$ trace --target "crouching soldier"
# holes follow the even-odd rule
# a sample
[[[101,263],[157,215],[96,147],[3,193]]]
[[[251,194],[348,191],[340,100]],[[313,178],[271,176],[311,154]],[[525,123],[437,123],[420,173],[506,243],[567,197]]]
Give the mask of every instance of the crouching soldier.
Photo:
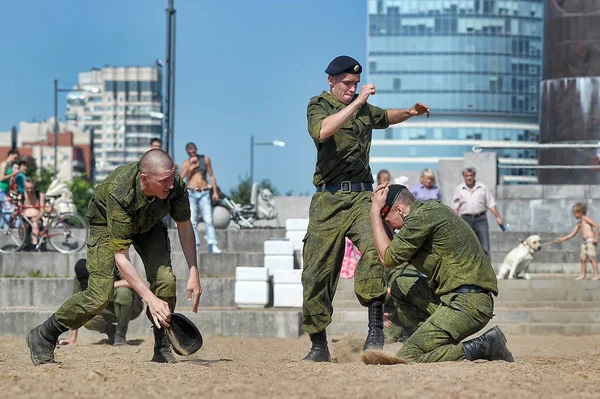
[[[465,342],[461,341],[484,328],[493,316],[493,297],[498,295],[497,281],[494,271],[475,234],[465,221],[448,207],[436,200],[417,201],[404,185],[378,186],[372,197],[371,220],[376,247],[381,261],[385,267],[393,267],[408,262],[426,276],[399,276],[391,283],[391,294],[406,316],[419,328],[407,339],[397,355],[401,359],[412,362],[432,362],[485,359],[513,362],[513,356],[506,346],[506,340],[501,330],[496,326],[477,338]],[[386,232],[384,222],[392,231],[399,229],[391,241]]]
[[[141,313],[144,306],[141,298],[129,285],[126,280],[122,279],[117,269],[115,271],[116,277],[112,294],[111,300],[103,311],[85,324],[85,328],[107,335],[109,343],[114,346],[124,345],[126,342],[126,338],[129,322],[137,318]],[[86,267],[86,259],[81,259],[76,262],[73,295],[86,290],[88,285],[89,273]],[[69,338],[59,341],[59,345],[67,345],[76,343],[79,330],[75,329]]]

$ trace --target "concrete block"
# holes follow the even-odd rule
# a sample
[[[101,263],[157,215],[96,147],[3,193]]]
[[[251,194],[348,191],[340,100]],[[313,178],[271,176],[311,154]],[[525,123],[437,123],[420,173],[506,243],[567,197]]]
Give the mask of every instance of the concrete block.
[[[588,194],[589,192],[589,198],[592,199],[600,199],[600,185],[591,185],[590,184]]]
[[[257,281],[266,282],[269,280],[268,269],[261,267],[236,267],[236,281]]]
[[[278,255],[293,255],[294,250],[294,246],[292,242],[286,238],[287,239],[272,239],[264,241],[264,252],[265,256]]]
[[[303,288],[302,284],[298,283],[274,283],[274,292],[273,307],[288,307],[301,308],[303,303]]]
[[[295,250],[302,250],[303,246],[303,240],[306,234],[306,231],[289,231],[287,232],[286,233],[286,238],[290,240],[292,242],[294,251]]]
[[[515,199],[537,199],[542,198],[543,186],[539,185],[529,185],[525,186],[515,185],[498,185],[496,193],[497,193],[496,198],[498,200],[502,199],[506,200]]]
[[[285,238],[285,229],[281,228],[264,229],[260,229],[255,229],[228,230],[227,236],[228,235],[227,247],[221,247],[221,249],[226,248],[227,252],[262,252],[264,249],[264,241],[271,239]]]
[[[571,199],[580,201],[584,200],[589,197],[589,185],[543,185],[543,192],[542,198],[549,199]]]
[[[443,160],[443,159],[438,162],[437,178],[438,176],[438,186],[441,190],[443,203],[449,206],[452,206],[453,194],[456,187],[463,182],[462,174],[463,164],[463,160]]]
[[[306,232],[308,228],[309,220],[308,218],[302,219],[291,218],[286,220],[286,224],[285,224],[287,233],[288,232],[293,231],[301,231]]]
[[[235,268],[239,266],[247,266],[262,267],[264,255],[260,252],[254,253],[250,251],[245,253],[223,253],[219,254],[207,253],[201,253],[198,257],[198,262],[200,270],[201,277],[235,277]],[[189,274],[189,269],[182,251],[171,255],[174,274],[179,278],[187,278]]]
[[[302,270],[275,270],[273,276],[273,284],[301,284],[301,280]]]
[[[273,276],[274,272],[277,270],[294,270],[294,255],[278,255],[274,256],[268,255],[264,255],[264,267],[269,271],[269,276]]]
[[[235,304],[241,308],[253,308],[264,307],[270,302],[269,293],[269,283],[257,281],[235,281]]]

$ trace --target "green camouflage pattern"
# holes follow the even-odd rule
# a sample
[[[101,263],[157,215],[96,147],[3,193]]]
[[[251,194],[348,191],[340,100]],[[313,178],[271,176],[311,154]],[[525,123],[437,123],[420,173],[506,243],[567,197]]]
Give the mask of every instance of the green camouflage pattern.
[[[109,328],[109,324],[117,324],[126,325],[131,321],[137,318],[142,312],[144,305],[142,300],[139,296],[133,289],[126,287],[120,287],[113,290],[112,299],[104,310],[98,315],[94,317],[83,326],[87,329],[105,334]]]
[[[456,361],[465,359],[464,347],[461,341],[484,328],[493,316],[493,300],[490,294],[482,293],[453,293],[437,296],[429,286],[426,276],[416,277],[398,276],[392,284],[391,294],[406,316],[419,327],[404,343],[402,348],[398,352],[396,356],[410,362],[426,363],[431,362]]]
[[[90,223],[90,236],[87,243],[87,268],[89,273],[88,286],[85,290],[74,295],[63,304],[54,314],[57,322],[70,329],[78,329],[104,310],[112,298],[114,279],[114,251],[128,249],[132,245],[140,256],[145,267],[146,277],[150,284],[150,290],[158,297],[168,303],[172,312],[175,308],[176,298],[175,276],[173,275],[170,256],[171,250],[166,226],[160,220],[169,213],[176,222],[182,222],[190,219],[190,210],[187,190],[184,182],[175,174],[174,187],[165,201],[158,198],[151,202],[142,194],[139,177],[139,163],[134,163],[117,168],[97,187],[90,202],[86,216]]]
[[[86,214],[91,227],[104,227],[108,234],[110,247],[113,251],[126,250],[132,245],[132,235],[147,232],[168,214],[177,222],[189,221],[191,216],[188,193],[184,182],[176,172],[174,186],[167,198],[163,200],[156,198],[151,203],[143,193],[140,186],[140,176],[139,163],[137,162],[119,167],[107,176],[95,189]]]
[[[392,267],[408,262],[428,277],[430,286],[438,296],[450,293],[462,285],[475,285],[496,295],[498,294],[497,280],[491,264],[484,252],[475,234],[468,224],[449,207],[436,200],[428,200],[423,202],[415,201],[411,206],[410,212],[404,221],[404,225],[393,238],[385,254],[384,262],[387,267]]]
[[[387,295],[384,304],[384,311],[388,316],[393,325],[384,327],[385,342],[388,343],[401,342],[411,335],[415,326],[403,312],[391,295]],[[386,268],[384,270],[384,277],[386,282],[386,286],[390,288],[396,278],[400,276],[418,276],[419,272],[411,265],[407,263],[392,269]]]
[[[308,335],[323,331],[331,322],[333,309],[332,302],[336,291],[344,253],[346,236],[357,246],[361,253],[361,257],[357,265],[354,276],[354,288],[359,302],[364,306],[376,299],[384,301],[386,290],[383,272],[374,243],[370,220],[371,192],[334,193],[325,192],[315,194],[312,199],[309,212],[309,225],[304,240],[302,281],[304,294],[302,328]]]
[[[319,139],[322,121],[327,117],[340,111],[347,106],[325,91],[321,95],[311,98],[307,108],[308,129],[317,149],[317,157],[316,168],[313,180],[315,186],[326,184],[340,183],[344,181],[359,182],[373,182],[373,178],[369,163],[369,158],[372,134],[372,129],[386,129],[389,125],[387,111],[378,107],[365,103],[347,122],[339,131],[324,141]]]

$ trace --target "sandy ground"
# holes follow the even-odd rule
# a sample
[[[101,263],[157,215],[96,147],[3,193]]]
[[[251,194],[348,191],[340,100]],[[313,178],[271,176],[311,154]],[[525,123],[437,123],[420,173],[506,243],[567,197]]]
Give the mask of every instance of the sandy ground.
[[[207,337],[200,352],[173,365],[151,364],[152,343],[150,339],[130,341],[125,347],[111,347],[98,340],[83,340],[75,346],[58,349],[56,358],[59,364],[35,367],[30,364],[28,350],[23,339],[5,338],[0,341],[0,398],[114,397],[139,398],[149,397],[172,398],[263,398],[270,397],[327,398],[468,398],[596,398],[600,397],[600,337],[508,336],[508,344],[516,359],[516,363],[482,361],[384,366],[368,366],[360,363],[358,350],[363,340],[349,336],[333,346],[336,363],[318,364],[299,361],[310,347],[308,338],[292,339],[263,339]],[[386,346],[386,350],[395,353],[400,344]]]

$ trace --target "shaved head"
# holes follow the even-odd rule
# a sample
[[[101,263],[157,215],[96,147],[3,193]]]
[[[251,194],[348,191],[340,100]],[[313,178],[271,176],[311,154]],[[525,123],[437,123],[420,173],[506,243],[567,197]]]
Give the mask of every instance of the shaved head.
[[[170,172],[174,170],[174,162],[170,156],[164,151],[160,149],[151,149],[144,154],[140,159],[139,163],[141,172],[152,175],[163,172]]]

